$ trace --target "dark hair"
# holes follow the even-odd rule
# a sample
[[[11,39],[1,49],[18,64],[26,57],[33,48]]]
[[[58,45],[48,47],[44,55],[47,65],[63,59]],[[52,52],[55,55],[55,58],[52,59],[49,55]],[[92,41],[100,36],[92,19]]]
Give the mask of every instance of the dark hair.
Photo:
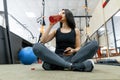
[[[75,28],[75,22],[74,17],[72,13],[69,9],[61,9],[65,11],[65,15],[67,23],[68,26],[73,29]],[[60,27],[62,27],[62,23],[60,23]]]

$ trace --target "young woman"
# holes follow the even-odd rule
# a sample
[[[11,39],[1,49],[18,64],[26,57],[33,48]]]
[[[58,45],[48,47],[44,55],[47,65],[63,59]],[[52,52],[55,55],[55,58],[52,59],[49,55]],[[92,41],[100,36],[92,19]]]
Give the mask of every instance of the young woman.
[[[80,49],[80,32],[78,28],[76,28],[76,27],[73,15],[71,11],[67,9],[63,9],[63,10],[59,12],[59,16],[60,14],[62,17],[62,19],[60,21],[60,27],[56,30],[55,30],[50,33],[51,29],[56,23],[57,22],[53,23],[50,22],[50,24],[46,30],[46,32],[42,35],[40,43],[36,43],[33,47],[33,50],[36,56],[41,58],[44,62],[42,66],[45,70],[65,70],[63,69],[67,68],[74,71],[85,71],[90,72],[92,71],[94,67],[93,63],[90,59],[94,56],[98,48],[98,45],[96,41],[92,41],[88,43],[87,43],[82,47]],[[44,44],[52,40],[55,36],[56,40],[56,48],[55,53],[51,51],[46,47],[45,48]]]

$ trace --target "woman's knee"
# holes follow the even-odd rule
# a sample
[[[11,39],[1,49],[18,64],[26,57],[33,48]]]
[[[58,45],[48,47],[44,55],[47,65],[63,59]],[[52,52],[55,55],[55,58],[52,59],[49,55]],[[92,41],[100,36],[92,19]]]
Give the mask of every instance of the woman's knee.
[[[97,41],[93,40],[94,41],[91,41],[88,43],[90,47],[91,45],[91,48],[96,48],[96,50],[99,46]]]
[[[92,41],[95,46],[98,46],[98,42],[94,40]]]
[[[40,43],[35,43],[33,46],[33,50],[37,50],[42,48],[43,45]]]
[[[94,40],[93,42],[92,40],[92,44],[95,49],[98,49],[99,47],[98,42]]]
[[[33,51],[37,57],[37,54],[41,53],[42,48],[43,50],[43,45],[39,43],[37,43],[33,45]]]

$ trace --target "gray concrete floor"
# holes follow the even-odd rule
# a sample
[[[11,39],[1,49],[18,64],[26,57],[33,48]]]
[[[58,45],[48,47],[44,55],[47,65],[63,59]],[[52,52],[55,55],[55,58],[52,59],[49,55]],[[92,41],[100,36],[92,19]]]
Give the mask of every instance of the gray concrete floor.
[[[15,64],[11,65],[0,65],[0,80],[120,80],[120,66],[116,66],[106,65],[95,64],[95,70],[94,68],[93,72],[82,72],[66,71],[46,71],[42,69],[41,64],[24,65],[21,64]],[[31,70],[31,68],[35,68],[35,70]]]

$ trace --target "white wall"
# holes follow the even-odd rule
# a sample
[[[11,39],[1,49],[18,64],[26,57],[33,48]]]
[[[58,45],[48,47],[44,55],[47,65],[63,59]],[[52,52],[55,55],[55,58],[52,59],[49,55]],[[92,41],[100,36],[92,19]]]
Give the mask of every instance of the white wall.
[[[103,0],[100,0],[100,1],[94,12],[90,21],[90,31],[89,35],[92,35],[97,29],[103,25],[105,21],[106,21],[114,14],[120,9],[120,0],[110,0],[107,5],[106,5],[104,9],[102,8]]]
[[[0,11],[1,11],[5,10],[3,8],[3,0],[0,0]]]
[[[32,43],[36,43],[37,41],[37,37],[36,37],[33,39],[30,33],[19,24],[12,18],[9,16],[8,15],[9,23],[10,31],[16,34],[26,40]],[[5,18],[4,20],[3,16],[0,15],[0,25],[1,25],[5,28],[6,28],[5,23]],[[4,11],[3,2],[3,0],[0,0],[0,11]],[[14,16],[13,14],[12,16]],[[8,6],[7,5],[7,7],[8,7]]]

